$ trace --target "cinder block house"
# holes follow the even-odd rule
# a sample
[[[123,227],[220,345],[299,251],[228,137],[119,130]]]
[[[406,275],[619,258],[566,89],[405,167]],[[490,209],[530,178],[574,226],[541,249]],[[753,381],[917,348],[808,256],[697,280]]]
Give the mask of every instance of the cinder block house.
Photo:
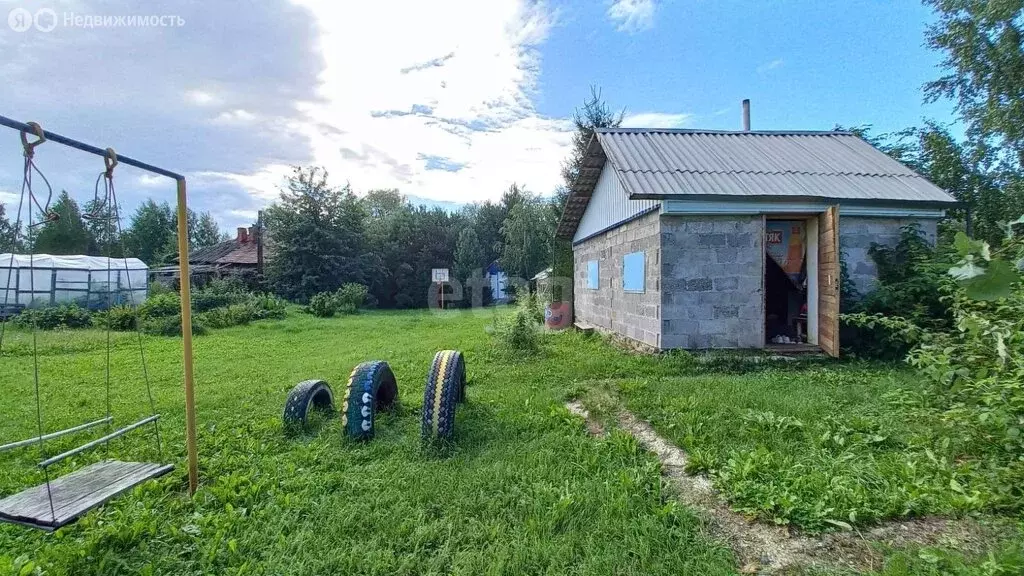
[[[755,348],[796,345],[838,355],[840,256],[859,291],[869,291],[876,275],[868,250],[872,243],[896,243],[902,226],[915,222],[933,239],[939,218],[957,202],[947,193],[850,132],[790,132],[641,129],[601,129],[592,137],[583,165],[558,226],[557,236],[572,240],[574,257],[574,312],[577,323],[616,334],[655,349]]]

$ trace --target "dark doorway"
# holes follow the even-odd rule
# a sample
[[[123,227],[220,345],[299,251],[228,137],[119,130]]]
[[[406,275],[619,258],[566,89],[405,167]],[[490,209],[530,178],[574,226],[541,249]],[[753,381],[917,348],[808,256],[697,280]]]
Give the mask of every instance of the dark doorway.
[[[807,342],[807,288],[805,225],[804,221],[768,221],[766,231],[765,277],[764,282],[765,328],[766,345],[802,344]]]

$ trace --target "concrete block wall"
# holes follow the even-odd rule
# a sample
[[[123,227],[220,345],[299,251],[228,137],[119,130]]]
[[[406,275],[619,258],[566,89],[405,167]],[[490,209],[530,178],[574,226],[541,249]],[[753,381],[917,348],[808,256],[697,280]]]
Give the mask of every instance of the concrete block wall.
[[[661,261],[659,212],[655,211],[631,221],[619,227],[586,240],[574,247],[574,308],[576,320],[656,348],[661,348]],[[623,258],[627,253],[645,251],[645,291],[641,293],[625,292],[623,288]],[[588,260],[599,261],[599,290],[587,289]]]
[[[710,348],[759,348],[764,345],[763,276],[764,235],[761,215],[738,215],[734,216],[661,216],[662,284],[661,348],[705,349]]]
[[[936,241],[938,220],[929,218],[896,218],[840,216],[839,246],[851,280],[860,294],[864,295],[872,290],[877,280],[877,269],[873,261],[867,253],[872,243],[894,245],[898,242],[902,227],[912,223],[917,223],[927,239],[932,243]]]

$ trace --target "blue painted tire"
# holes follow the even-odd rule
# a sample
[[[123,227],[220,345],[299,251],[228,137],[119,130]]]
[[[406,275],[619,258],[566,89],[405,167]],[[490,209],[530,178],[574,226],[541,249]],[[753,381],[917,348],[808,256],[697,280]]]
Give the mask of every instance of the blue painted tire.
[[[374,436],[376,415],[378,411],[391,409],[398,402],[398,389],[395,377],[388,363],[383,361],[369,361],[358,365],[353,370],[347,383],[341,410],[343,430],[345,435],[354,439],[367,440]]]
[[[446,350],[436,353],[426,381],[421,422],[421,436],[424,440],[439,439],[450,439],[454,431],[456,405],[465,400],[465,362],[460,351]]]
[[[305,427],[309,414],[314,408],[328,412],[333,411],[333,394],[329,385],[324,380],[306,380],[295,386],[290,392],[285,405],[283,416],[285,427]]]

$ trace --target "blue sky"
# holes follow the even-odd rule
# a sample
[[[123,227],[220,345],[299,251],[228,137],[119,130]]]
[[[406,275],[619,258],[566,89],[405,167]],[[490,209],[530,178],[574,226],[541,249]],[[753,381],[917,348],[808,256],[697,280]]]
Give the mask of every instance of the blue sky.
[[[877,131],[893,131],[930,119],[953,121],[951,104],[923,105],[921,84],[938,76],[940,56],[922,47],[930,12],[915,1],[755,2],[688,0],[487,0],[402,1],[272,0],[250,3],[155,0],[0,0],[0,112],[186,174],[196,209],[211,211],[225,229],[250,222],[273,199],[290,166],[315,164],[327,167],[335,184],[349,183],[357,192],[390,187],[419,198],[459,203],[498,198],[513,181],[547,195],[560,183],[559,165],[570,149],[572,112],[597,84],[610,104],[627,109],[626,125],[739,129],[741,99],[751,98],[754,129],[829,129],[835,125],[873,125]],[[102,165],[97,159],[49,145],[38,150],[37,162],[55,184],[84,202]],[[129,211],[145,198],[173,201],[174,184],[125,167],[119,174],[118,193]],[[18,135],[0,132],[0,202],[10,205],[21,183]],[[167,15],[172,26],[80,26],[74,18],[94,17],[111,21],[135,15]],[[17,30],[6,24],[14,10],[54,12],[55,28]]]
[[[561,21],[541,49],[542,65],[538,111],[562,116],[582,99],[590,83],[600,85],[607,100],[632,112],[652,111],[690,114],[686,127],[740,129],[740,100],[751,98],[753,129],[831,129],[835,124],[852,125],[871,124],[883,131],[896,130],[919,123],[922,116],[950,119],[953,110],[948,102],[923,106],[921,85],[939,76],[940,55],[923,47],[925,27],[931,19],[930,11],[919,2],[847,1],[742,2],[733,0],[656,2],[651,18],[632,30],[619,30],[608,14],[608,3],[557,4]]]

